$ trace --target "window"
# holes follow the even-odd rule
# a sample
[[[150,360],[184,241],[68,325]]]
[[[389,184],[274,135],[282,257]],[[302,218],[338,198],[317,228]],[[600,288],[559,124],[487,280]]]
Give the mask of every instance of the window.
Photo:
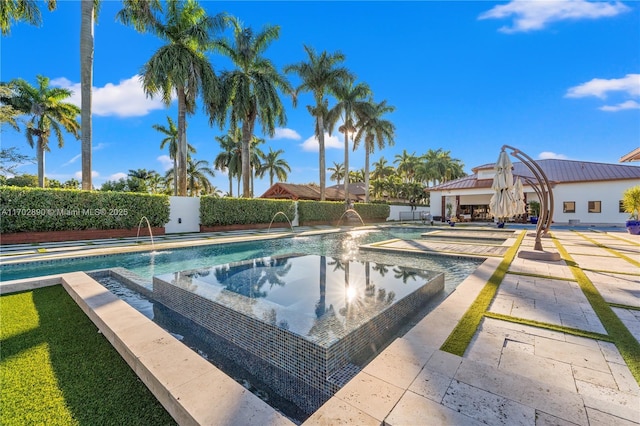
[[[563,213],[575,213],[575,202],[573,201],[567,201],[563,202]]]
[[[588,212],[591,213],[600,213],[601,211],[601,201],[589,201],[588,204]]]
[[[624,204],[622,200],[620,200],[619,203],[619,213],[626,213],[625,209],[624,208]]]

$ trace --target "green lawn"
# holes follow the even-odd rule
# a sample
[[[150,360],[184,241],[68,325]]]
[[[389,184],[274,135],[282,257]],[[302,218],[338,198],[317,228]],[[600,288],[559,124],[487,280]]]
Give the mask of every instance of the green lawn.
[[[0,296],[0,418],[0,425],[28,425],[32,424],[65,425],[171,425],[176,423],[106,339],[75,303],[61,285],[24,292]]]

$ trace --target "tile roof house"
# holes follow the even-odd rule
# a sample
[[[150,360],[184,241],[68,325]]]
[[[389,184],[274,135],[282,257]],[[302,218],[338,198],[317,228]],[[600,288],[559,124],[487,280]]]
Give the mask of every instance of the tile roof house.
[[[268,189],[260,198],[282,199],[301,200],[320,200],[320,187],[313,184],[296,184],[280,182],[277,182]],[[325,190],[325,197],[326,201],[345,201],[344,191],[342,190],[331,187],[327,187]],[[350,193],[350,198],[355,201],[359,200],[354,194]]]
[[[350,196],[355,197],[356,200],[362,202],[364,201],[366,192],[365,187],[365,182],[356,182],[354,183],[349,183],[348,188]],[[344,193],[344,184],[340,184],[338,185],[334,185],[326,188],[331,188]]]
[[[624,189],[640,184],[640,167],[633,165],[627,165],[553,159],[535,161],[547,176],[553,191],[555,208],[553,214],[553,221],[558,223],[607,224],[624,224],[629,215],[621,211],[620,202]],[[472,175],[424,189],[430,193],[431,212],[433,216],[446,216],[449,204],[452,209],[452,213],[463,219],[478,220],[492,220],[488,213],[488,205],[493,192],[491,188],[494,174],[494,164],[485,164],[472,169]],[[524,187],[525,198],[528,202],[537,199],[536,193],[527,180],[537,182],[530,170],[522,162],[513,162],[513,178],[521,177]]]

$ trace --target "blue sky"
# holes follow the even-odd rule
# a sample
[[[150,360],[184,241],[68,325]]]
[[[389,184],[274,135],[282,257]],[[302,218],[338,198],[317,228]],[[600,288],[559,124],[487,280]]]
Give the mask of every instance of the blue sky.
[[[317,51],[340,51],[346,55],[345,65],[372,88],[376,102],[386,99],[397,110],[387,117],[396,125],[395,146],[373,153],[372,163],[382,156],[390,162],[403,150],[420,155],[431,149],[443,148],[462,161],[468,174],[472,167],[496,161],[501,145],[513,145],[536,159],[553,158],[616,163],[621,156],[640,146],[640,2],[559,1],[467,2],[442,1],[406,2],[227,2],[201,1],[211,15],[224,11],[257,29],[268,23],[282,27],[280,37],[265,53],[279,67],[306,59],[302,44],[312,45]],[[176,101],[168,109],[157,99],[147,99],[140,88],[137,73],[163,42],[152,35],[139,33],[114,21],[122,2],[104,0],[95,29],[93,149],[94,186],[124,176],[130,169],[147,168],[163,173],[171,166],[167,150],[160,150],[161,135],[151,125],[167,123],[167,115],[177,119]],[[59,0],[56,12],[44,11],[41,28],[17,23],[1,41],[1,81],[22,78],[34,84],[37,73],[51,78],[53,84],[77,91],[72,99],[79,104],[79,46],[80,2]],[[301,95],[297,109],[285,98],[288,123],[261,147],[264,151],[282,149],[292,169],[288,181],[294,183],[318,182],[318,147],[313,135],[314,123],[305,106],[312,103],[310,95]],[[46,158],[46,176],[63,181],[81,175],[80,143],[68,134],[61,150],[53,140]],[[212,162],[220,148],[214,138],[227,132],[211,126],[199,107],[197,114],[188,117],[187,140],[198,149],[195,158]],[[23,134],[4,127],[1,135],[3,148],[17,146],[23,154],[36,156]],[[343,136],[335,132],[327,145],[327,166],[344,161]],[[350,152],[350,169],[364,168],[364,150]],[[217,72],[231,67],[228,61],[213,53],[209,58]],[[212,181],[220,190],[228,191],[228,177],[218,170]],[[268,178],[255,181],[255,196],[261,195],[268,187]],[[36,164],[20,167],[19,172],[36,174]],[[295,76],[289,77],[294,86],[299,83]]]

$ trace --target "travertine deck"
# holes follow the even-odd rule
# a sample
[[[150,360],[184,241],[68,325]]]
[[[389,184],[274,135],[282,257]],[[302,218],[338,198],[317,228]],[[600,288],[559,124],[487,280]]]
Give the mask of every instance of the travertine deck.
[[[483,321],[466,353],[461,358],[439,349],[501,262],[502,256],[493,254],[443,302],[406,334],[392,343],[303,424],[424,425],[627,425],[640,424],[640,389],[621,355],[613,343],[487,317]],[[113,297],[82,272],[52,278],[24,280],[20,283],[1,283],[2,293],[20,288],[62,283],[180,424],[247,425],[286,424],[290,422],[228,377],[133,310]],[[489,309],[492,313],[607,334],[564,261],[546,262],[516,258],[511,264]],[[636,339],[640,337],[640,238],[622,233],[611,235],[605,233],[556,231],[555,235],[607,302],[618,304],[612,308]],[[430,252],[442,249],[455,255],[470,255],[464,245],[437,247],[423,241],[407,242],[394,241],[386,249]],[[533,238],[527,235],[520,250],[532,250]],[[556,250],[552,239],[543,239],[545,250]],[[516,239],[511,239],[500,249],[511,246]]]
[[[409,252],[413,254],[440,254],[455,255],[471,257],[502,257],[510,245],[500,245],[493,243],[489,244],[485,243],[474,243],[420,240],[405,240],[395,239],[367,245],[361,247],[362,249],[395,252]]]

